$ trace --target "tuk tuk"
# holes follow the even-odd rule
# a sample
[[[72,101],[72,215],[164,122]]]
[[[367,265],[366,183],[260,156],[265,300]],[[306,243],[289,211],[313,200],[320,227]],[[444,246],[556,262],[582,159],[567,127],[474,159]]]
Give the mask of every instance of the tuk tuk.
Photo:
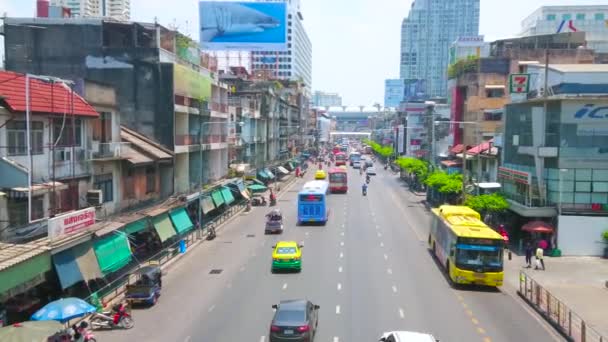
[[[265,234],[270,234],[277,233],[279,234],[283,232],[283,219],[282,214],[279,209],[274,209],[266,215]]]
[[[136,270],[133,274],[139,279],[133,284],[126,285],[126,290],[125,299],[132,304],[146,304],[152,306],[156,304],[162,288],[162,273],[159,265],[148,265]]]

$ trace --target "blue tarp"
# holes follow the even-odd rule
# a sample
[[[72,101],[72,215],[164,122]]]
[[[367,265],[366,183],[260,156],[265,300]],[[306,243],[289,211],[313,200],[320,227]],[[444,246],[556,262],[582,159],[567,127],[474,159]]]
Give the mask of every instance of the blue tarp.
[[[62,289],[65,289],[79,282],[84,280],[78,264],[74,255],[71,249],[68,249],[52,256],[53,261]]]

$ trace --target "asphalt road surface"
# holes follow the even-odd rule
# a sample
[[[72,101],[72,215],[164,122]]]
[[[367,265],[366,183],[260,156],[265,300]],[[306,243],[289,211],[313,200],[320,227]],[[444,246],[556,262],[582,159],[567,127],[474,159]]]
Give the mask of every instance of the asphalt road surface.
[[[264,216],[270,208],[254,208],[252,212],[240,215],[220,231],[217,239],[203,244],[190,251],[167,271],[161,298],[156,306],[148,309],[134,309],[135,327],[127,331],[97,332],[98,341],[146,341],[259,342],[268,341],[269,326],[273,313],[271,306],[283,299],[306,298],[321,306],[317,342],[360,342],[377,341],[382,332],[392,330],[409,330],[431,333],[442,341],[560,341],[559,337],[507,289],[489,290],[475,288],[455,289],[448,284],[444,274],[426,248],[429,220],[429,214],[421,203],[423,198],[409,193],[392,173],[382,170],[372,180],[366,198],[361,195],[362,176],[351,169],[349,173],[350,193],[329,195],[331,214],[327,226],[296,226],[296,195],[305,180],[299,180],[279,199],[278,204],[284,215],[285,231],[282,235],[264,235]],[[298,274],[270,274],[272,246],[278,240],[294,240],[303,243],[303,271]],[[220,274],[209,274],[213,270],[221,270]]]

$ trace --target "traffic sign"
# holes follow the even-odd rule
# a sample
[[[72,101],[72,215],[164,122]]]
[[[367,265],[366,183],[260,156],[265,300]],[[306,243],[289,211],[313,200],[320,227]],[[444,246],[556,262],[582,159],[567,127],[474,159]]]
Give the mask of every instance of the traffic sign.
[[[511,94],[524,94],[529,92],[530,74],[511,74],[509,81],[509,88]]]

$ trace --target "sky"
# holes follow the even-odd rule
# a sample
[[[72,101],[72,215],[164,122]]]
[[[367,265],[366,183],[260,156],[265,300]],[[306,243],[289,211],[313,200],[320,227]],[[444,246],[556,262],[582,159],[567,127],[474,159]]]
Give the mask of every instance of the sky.
[[[313,89],[340,93],[344,104],[352,106],[382,104],[384,96],[384,79],[399,77],[399,66],[401,22],[407,16],[412,0],[300,0],[305,26],[313,45]],[[516,36],[520,32],[520,21],[542,5],[581,5],[606,4],[606,0],[481,0],[480,27],[480,34],[485,35],[487,41]],[[131,0],[132,20],[153,22],[156,18],[162,25],[176,25],[181,32],[189,33],[193,38],[198,38],[198,0]],[[0,17],[5,16],[30,17],[35,15],[35,0],[0,0]],[[0,37],[0,45],[3,49],[3,41]]]

